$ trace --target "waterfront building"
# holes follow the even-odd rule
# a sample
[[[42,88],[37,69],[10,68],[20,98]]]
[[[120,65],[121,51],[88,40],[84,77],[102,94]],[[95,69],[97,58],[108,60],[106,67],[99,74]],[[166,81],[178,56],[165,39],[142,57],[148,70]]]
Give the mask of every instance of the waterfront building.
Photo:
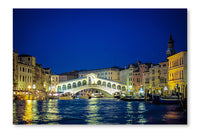
[[[32,88],[33,84],[33,66],[31,66],[24,64],[20,62],[18,62],[18,82],[16,90],[27,91]]]
[[[167,85],[168,81],[168,70],[169,64],[168,66],[168,61],[164,61],[159,63],[160,77],[160,81],[159,86],[161,89],[162,93],[166,93],[165,94],[169,93],[168,84]]]
[[[52,92],[56,92],[56,86],[59,82],[59,75],[51,75],[51,90]]]
[[[127,78],[128,70],[125,64],[125,69],[122,69],[120,72],[120,82],[125,83],[126,85],[127,81]]]
[[[51,79],[50,81],[51,76],[51,72],[50,68],[42,68],[42,65],[36,63],[36,61],[35,57],[28,55],[18,55],[18,53],[13,51],[13,92],[14,96],[20,96],[21,98],[25,98],[30,97],[27,99],[31,99],[35,93],[36,92],[42,91],[43,92],[47,92],[50,90],[51,84]]]
[[[34,73],[33,75],[34,70],[33,72],[35,65],[35,57],[28,55],[20,55],[17,57],[17,61],[16,61],[13,63],[14,67],[17,63],[17,87],[12,89],[22,91],[28,91],[32,88],[33,84],[33,79]],[[17,54],[18,56],[18,53]]]
[[[60,74],[59,75],[59,82],[63,82],[74,79],[78,78],[78,72],[80,71],[74,71],[73,69],[73,71]]]
[[[13,90],[17,90],[18,78],[18,53],[13,51]]]
[[[150,69],[149,70],[149,75],[150,79],[149,77],[150,81],[149,79],[150,88],[156,93],[157,93],[161,92],[161,88],[159,87],[160,81],[160,71],[159,64],[154,65],[152,64]]]
[[[133,85],[134,89],[136,92],[139,91],[140,88],[143,88],[144,90],[143,81],[143,73],[144,73],[149,70],[149,69],[151,65],[151,63],[146,63],[142,64],[141,61],[138,61],[136,66],[133,72]]]
[[[177,92],[179,91],[184,94],[184,97],[186,97],[187,90],[185,89],[187,85],[187,51],[183,51],[181,52],[180,52],[174,55],[170,56],[167,58],[169,62],[169,66],[168,79],[168,84],[170,91]]]
[[[150,83],[150,75],[149,70],[145,70],[147,71],[144,71],[142,79],[143,78],[142,82],[143,81],[142,83],[143,87],[143,89],[148,89],[149,90],[151,88]]]
[[[59,83],[65,82],[73,79],[77,79],[78,77],[78,71],[70,71],[72,72],[68,72],[56,75],[51,75],[51,87],[52,91],[51,89],[52,92],[56,92],[56,85]]]
[[[132,63],[133,64],[130,64],[127,70],[127,85],[128,91],[129,89],[132,93],[133,89],[133,84],[134,86],[133,79],[133,72],[136,68],[136,65]]]
[[[97,69],[91,70],[87,70],[79,71],[78,75],[80,76],[78,77],[83,77],[87,75],[88,74],[92,73],[96,74],[98,78],[108,79],[113,80],[119,82],[120,80],[120,70],[122,70],[122,68],[116,67],[113,67],[109,68]]]

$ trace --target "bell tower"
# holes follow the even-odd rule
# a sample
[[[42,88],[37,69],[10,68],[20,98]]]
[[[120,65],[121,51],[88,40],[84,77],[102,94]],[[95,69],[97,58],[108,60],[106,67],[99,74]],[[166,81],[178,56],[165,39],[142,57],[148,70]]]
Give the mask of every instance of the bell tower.
[[[174,40],[172,39],[172,35],[170,35],[170,40],[168,42],[168,48],[166,52],[167,56],[168,57],[174,55],[176,52],[174,48]]]

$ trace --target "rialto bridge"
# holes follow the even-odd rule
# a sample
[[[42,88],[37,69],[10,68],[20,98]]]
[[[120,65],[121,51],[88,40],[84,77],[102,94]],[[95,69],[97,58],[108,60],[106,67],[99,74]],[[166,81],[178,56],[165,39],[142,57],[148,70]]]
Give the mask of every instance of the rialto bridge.
[[[56,85],[57,91],[57,92],[68,93],[76,94],[76,93],[86,89],[96,89],[101,91],[106,92],[111,95],[112,95],[117,92],[126,91],[127,89],[126,84],[111,80],[101,78],[97,78],[97,75],[92,73],[87,75],[85,76],[87,77],[83,77],[71,80],[64,82],[62,82]]]

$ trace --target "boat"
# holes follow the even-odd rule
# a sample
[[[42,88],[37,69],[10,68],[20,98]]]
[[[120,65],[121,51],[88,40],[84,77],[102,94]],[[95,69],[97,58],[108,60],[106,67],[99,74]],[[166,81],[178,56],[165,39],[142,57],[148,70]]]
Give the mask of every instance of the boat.
[[[178,96],[173,95],[171,96],[166,97],[154,96],[153,99],[153,103],[156,104],[178,104],[182,101],[179,99],[178,100]]]
[[[160,103],[163,104],[179,104],[180,103],[180,99],[178,99],[178,96],[174,95],[166,97],[160,97]]]
[[[120,100],[127,101],[145,101],[144,97],[135,97],[131,95],[126,95],[125,97],[121,97]],[[146,100],[149,101],[149,99]]]
[[[87,96],[79,96],[79,99],[90,99],[92,97],[85,95]]]
[[[60,96],[59,99],[62,100],[72,100],[73,98],[74,97],[66,96]]]
[[[179,104],[180,102],[180,100],[178,99],[170,99],[160,98],[160,103],[163,104]]]

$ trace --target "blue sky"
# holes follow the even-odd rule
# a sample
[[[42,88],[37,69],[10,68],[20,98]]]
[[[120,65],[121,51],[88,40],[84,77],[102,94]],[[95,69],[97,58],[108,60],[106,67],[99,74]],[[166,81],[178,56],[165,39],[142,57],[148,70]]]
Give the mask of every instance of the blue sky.
[[[14,50],[18,50],[19,54],[28,54],[36,57],[36,61],[44,67],[50,67],[53,73],[59,73],[68,72],[72,70],[91,69],[95,69],[116,66],[123,67],[132,63],[136,63],[138,59],[144,63],[149,63],[151,62],[156,64],[166,59],[167,44],[169,39],[170,33],[174,41],[174,45],[176,52],[184,51],[187,50],[187,9],[13,9],[13,46]]]

